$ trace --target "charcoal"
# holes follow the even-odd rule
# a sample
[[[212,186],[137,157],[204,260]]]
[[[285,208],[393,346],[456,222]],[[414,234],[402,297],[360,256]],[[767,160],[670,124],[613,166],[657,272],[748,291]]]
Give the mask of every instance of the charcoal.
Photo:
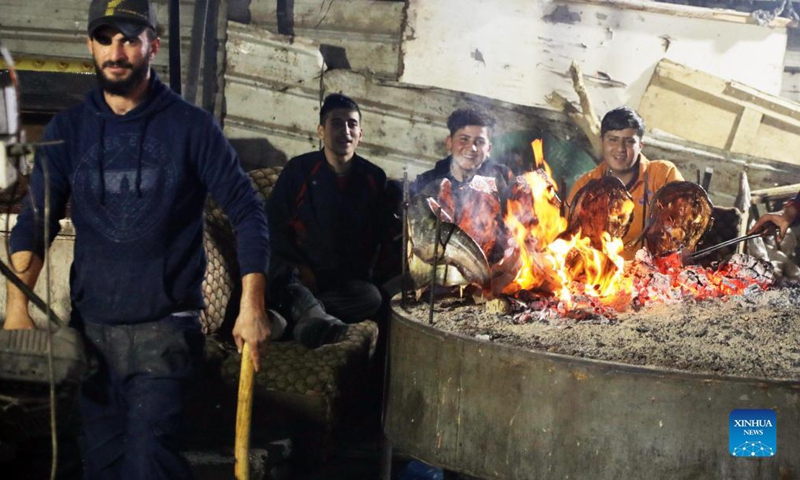
[[[770,263],[759,260],[752,256],[745,254],[735,254],[726,262],[720,267],[720,271],[724,271],[727,276],[734,278],[745,280],[751,280],[766,285],[772,285],[775,281],[775,272],[773,267]]]

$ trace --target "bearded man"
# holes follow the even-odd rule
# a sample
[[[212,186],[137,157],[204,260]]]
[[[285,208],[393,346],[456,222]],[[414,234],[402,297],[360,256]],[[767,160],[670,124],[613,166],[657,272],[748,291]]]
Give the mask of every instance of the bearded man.
[[[46,128],[43,140],[60,140],[64,142],[38,151],[28,197],[11,236],[12,262],[24,282],[33,287],[40,272],[45,249],[57,234],[69,198],[76,235],[70,282],[73,326],[82,332],[86,351],[98,364],[81,388],[81,410],[84,475],[86,479],[190,479],[188,465],[178,452],[181,444],[184,401],[187,383],[202,356],[203,338],[198,316],[204,304],[201,288],[206,262],[203,244],[203,208],[209,192],[225,210],[237,235],[243,295],[233,334],[239,347],[249,343],[257,370],[260,351],[271,335],[263,300],[269,259],[268,226],[263,208],[229,143],[210,114],[183,101],[160,81],[150,64],[160,49],[155,12],[148,0],[92,0],[89,11],[87,47],[94,60],[99,86],[82,103],[55,116]],[[33,328],[25,295],[9,283],[5,329]],[[43,219],[45,190],[49,190],[50,216]],[[50,238],[43,238],[43,222],[49,222]]]

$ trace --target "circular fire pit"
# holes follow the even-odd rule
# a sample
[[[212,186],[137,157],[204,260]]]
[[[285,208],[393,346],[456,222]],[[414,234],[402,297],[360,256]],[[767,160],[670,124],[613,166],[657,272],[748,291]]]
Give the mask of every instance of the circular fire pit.
[[[778,380],[711,375],[593,360],[529,350],[442,331],[394,306],[392,310],[389,397],[385,430],[395,448],[447,469],[488,479],[612,479],[645,478],[649,480],[704,479],[800,479],[800,380]],[[729,453],[729,415],[735,409],[773,409],[777,416],[777,452],[773,457],[737,458]]]

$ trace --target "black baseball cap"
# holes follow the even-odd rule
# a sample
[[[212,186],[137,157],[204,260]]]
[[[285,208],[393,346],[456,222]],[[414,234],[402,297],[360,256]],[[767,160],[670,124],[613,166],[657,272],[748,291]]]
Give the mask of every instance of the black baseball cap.
[[[92,0],[89,11],[88,22],[88,33],[91,38],[99,27],[108,26],[117,30],[127,37],[137,37],[146,27],[156,29],[157,22],[155,10],[149,0]]]

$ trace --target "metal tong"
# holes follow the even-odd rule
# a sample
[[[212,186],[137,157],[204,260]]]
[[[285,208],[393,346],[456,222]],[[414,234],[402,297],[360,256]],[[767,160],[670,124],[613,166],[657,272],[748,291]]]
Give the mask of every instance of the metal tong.
[[[759,231],[748,235],[737,237],[703,249],[693,253],[688,256],[688,260],[694,260],[705,256],[719,249],[745,241],[767,235],[775,231],[775,226],[767,223],[769,225]]]

